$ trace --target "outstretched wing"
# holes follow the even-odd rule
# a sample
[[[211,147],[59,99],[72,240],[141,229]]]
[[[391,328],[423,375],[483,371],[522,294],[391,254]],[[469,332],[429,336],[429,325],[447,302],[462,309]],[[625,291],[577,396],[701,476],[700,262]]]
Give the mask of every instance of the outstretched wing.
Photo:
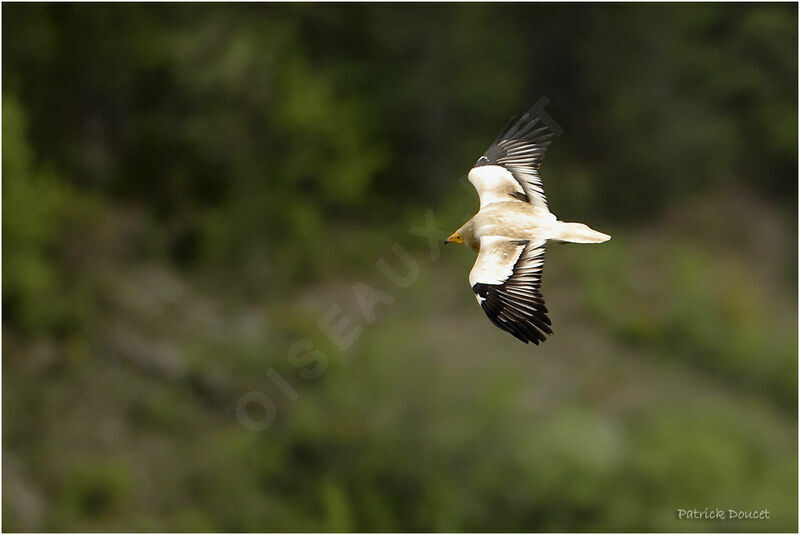
[[[546,208],[546,200],[539,172],[539,167],[553,134],[529,110],[518,120],[512,118],[494,142],[478,161],[469,173],[469,179],[478,191],[482,207],[493,202],[514,200],[515,199]]]
[[[551,323],[540,289],[545,247],[545,241],[511,240],[502,237],[491,236],[481,238],[479,254],[469,276],[469,280],[477,300],[490,320],[498,327],[510,333],[525,343],[530,342],[537,344],[546,339],[546,335],[552,334]]]

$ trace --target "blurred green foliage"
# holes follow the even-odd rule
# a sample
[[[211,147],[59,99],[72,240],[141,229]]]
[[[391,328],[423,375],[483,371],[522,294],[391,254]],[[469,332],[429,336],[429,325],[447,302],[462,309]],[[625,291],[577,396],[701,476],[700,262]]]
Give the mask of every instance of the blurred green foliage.
[[[792,531],[797,529],[797,5],[269,5],[14,5],[3,8],[3,530],[248,531]],[[409,234],[431,208],[441,231],[456,229],[477,204],[459,180],[509,117],[542,97],[551,100],[546,110],[563,128],[542,167],[551,208],[564,219],[585,221],[615,237],[602,247],[553,246],[545,266],[544,289],[557,333],[539,348],[523,346],[486,322],[465,284],[473,253],[456,248],[431,261],[425,240]],[[264,432],[249,432],[236,417],[237,400],[249,391],[264,392],[276,406],[275,423]],[[395,288],[374,266],[399,242],[419,264],[420,276],[409,288]],[[316,324],[335,303],[364,331],[353,346],[342,352]],[[770,509],[769,521],[677,521],[677,508]],[[368,283],[396,299],[369,322],[352,297],[354,282]],[[324,364],[319,379],[290,352],[298,341],[308,341]],[[278,371],[298,394],[293,402],[264,373]]]

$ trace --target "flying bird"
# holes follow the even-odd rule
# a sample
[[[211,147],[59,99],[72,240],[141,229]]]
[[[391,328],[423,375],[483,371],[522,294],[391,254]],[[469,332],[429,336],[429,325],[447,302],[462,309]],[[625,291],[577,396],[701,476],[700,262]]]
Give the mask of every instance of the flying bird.
[[[488,149],[477,161],[467,176],[480,196],[479,212],[446,239],[445,243],[465,244],[479,253],[469,276],[469,281],[478,302],[492,323],[525,343],[532,342],[537,345],[553,332],[545,303],[540,290],[546,243],[550,240],[577,243],[601,243],[610,239],[609,235],[594,230],[582,223],[560,221],[548,208],[539,171],[540,164],[553,135],[537,116],[527,112],[518,120],[513,117]]]

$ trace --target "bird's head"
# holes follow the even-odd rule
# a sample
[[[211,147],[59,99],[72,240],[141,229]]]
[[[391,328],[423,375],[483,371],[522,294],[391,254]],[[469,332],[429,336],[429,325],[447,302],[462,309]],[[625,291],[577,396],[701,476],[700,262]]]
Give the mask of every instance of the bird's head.
[[[445,245],[446,244],[450,243],[463,244],[465,240],[464,239],[462,235],[458,232],[455,232],[449,236],[445,241]]]

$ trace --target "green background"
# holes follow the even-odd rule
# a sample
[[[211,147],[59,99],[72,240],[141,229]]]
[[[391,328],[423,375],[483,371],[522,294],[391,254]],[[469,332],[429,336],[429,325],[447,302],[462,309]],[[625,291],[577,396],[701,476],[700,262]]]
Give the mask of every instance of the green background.
[[[797,5],[778,5],[211,5],[3,5],[2,161],[3,225],[3,530],[315,531],[374,530],[607,531],[796,531],[797,525]],[[542,285],[556,333],[540,347],[526,346],[492,326],[476,304],[466,279],[475,255],[464,247],[434,248],[411,227],[426,227],[426,214],[441,240],[476,210],[477,200],[462,178],[512,114],[523,112],[541,97],[561,129],[541,167],[551,209],[562,219],[582,221],[614,236],[608,244],[549,246]],[[676,509],[770,510],[769,521],[677,520]],[[361,336],[342,350],[317,324],[331,308]],[[417,268],[398,287],[378,265],[408,274],[403,257]],[[356,296],[367,284],[378,302],[363,311]]]

